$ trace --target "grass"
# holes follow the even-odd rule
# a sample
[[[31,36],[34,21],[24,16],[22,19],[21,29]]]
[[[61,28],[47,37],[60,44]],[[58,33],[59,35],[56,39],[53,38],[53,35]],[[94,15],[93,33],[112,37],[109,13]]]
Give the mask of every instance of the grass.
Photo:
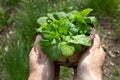
[[[33,41],[36,35],[36,31],[37,27],[39,27],[36,21],[39,17],[44,15],[46,13],[47,9],[46,7],[47,7],[45,3],[47,2],[43,1],[34,0],[34,2],[28,2],[24,1],[21,3],[21,7],[25,10],[19,10],[21,9],[16,10],[18,11],[18,16],[16,16],[16,17],[18,21],[18,25],[15,27],[19,29],[20,30],[16,30],[20,33],[22,33],[21,36],[26,36],[21,38],[25,38],[23,39],[31,44]]]
[[[96,15],[106,17],[111,17],[116,15],[117,10],[118,6],[118,2],[114,0],[86,0],[86,4],[87,2],[86,6],[91,8],[95,11],[93,12],[96,12]]]
[[[1,45],[0,46],[0,65],[1,63],[0,68],[0,80],[2,79],[2,75],[3,65],[3,57],[2,59],[3,56],[2,51],[3,53],[3,49]]]
[[[21,0],[6,0],[6,4],[7,2],[9,6],[10,5],[13,7],[19,6],[18,5]]]
[[[17,36],[18,41],[17,39],[16,41],[14,40],[15,43],[18,42],[16,43],[18,44],[11,43],[13,44],[9,43],[7,44],[11,44],[9,46],[9,51],[5,53],[7,54],[4,55],[4,65],[6,72],[7,70],[8,75],[8,79],[6,80],[27,80],[29,73],[28,58],[28,54],[30,50],[30,46],[29,45],[25,45],[25,44],[22,40],[20,36]]]
[[[60,80],[72,80],[73,79],[72,76],[73,70],[69,68],[62,66],[61,67],[60,76]]]
[[[50,5],[49,11],[63,11],[68,12],[74,10],[82,10],[84,7],[85,6],[83,2],[85,1],[79,0],[50,0],[49,3],[49,7]]]
[[[16,10],[16,16],[14,16],[14,17],[16,24],[14,29],[15,33],[9,36],[13,37],[9,39],[11,41],[7,41],[6,45],[8,45],[8,50],[9,48],[8,52],[3,52],[5,51],[1,52],[6,54],[1,58],[4,59],[4,63],[3,64],[5,73],[2,74],[9,74],[4,76],[3,80],[26,80],[28,79],[29,71],[28,56],[33,43],[36,35],[36,29],[38,26],[36,22],[37,18],[43,15],[44,15],[44,14],[47,9],[45,10],[44,10],[46,6],[45,1],[42,1],[34,0],[34,2],[30,3],[26,1],[20,2],[21,9],[17,8],[16,7],[17,12]],[[39,6],[40,5],[42,6]]]
[[[113,24],[113,28],[116,35],[116,38],[119,42],[120,40],[120,15],[116,17],[118,18],[116,19],[114,19]]]
[[[0,32],[1,32],[7,28],[11,27],[11,25],[13,25],[15,21],[14,16],[15,7],[16,9],[20,0],[15,0],[13,1],[15,2],[11,2],[14,0],[4,0],[0,0]],[[13,4],[17,4],[15,5],[17,6],[13,5]],[[12,4],[10,3],[14,3]]]
[[[114,69],[113,73],[114,73],[115,80],[120,80],[120,69]]]

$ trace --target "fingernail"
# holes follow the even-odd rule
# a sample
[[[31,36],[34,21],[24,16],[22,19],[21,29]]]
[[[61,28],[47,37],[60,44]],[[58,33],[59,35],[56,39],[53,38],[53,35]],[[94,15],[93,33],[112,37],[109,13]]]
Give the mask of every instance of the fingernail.
[[[37,41],[41,39],[42,39],[41,35],[37,35],[36,39]]]
[[[96,47],[100,47],[100,39],[98,35],[96,34],[95,33],[95,38],[93,40],[93,46]]]

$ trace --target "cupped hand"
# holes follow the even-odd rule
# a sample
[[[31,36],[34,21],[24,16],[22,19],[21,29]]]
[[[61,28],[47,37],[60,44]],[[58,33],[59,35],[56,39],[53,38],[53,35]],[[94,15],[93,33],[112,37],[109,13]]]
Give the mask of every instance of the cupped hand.
[[[30,70],[30,72],[29,79],[27,80],[54,80],[54,78],[55,70],[54,72],[55,68],[54,63],[49,60],[46,54],[42,51],[40,47],[39,42],[41,38],[41,37],[39,34],[36,38],[35,43],[34,41],[34,45],[29,55]]]
[[[105,59],[105,53],[101,45],[100,44],[100,39],[98,35],[96,34],[94,39],[93,40],[93,45],[87,50],[82,54],[79,60],[77,68],[75,75],[76,73],[76,75],[74,79],[77,80],[102,80],[102,69]]]

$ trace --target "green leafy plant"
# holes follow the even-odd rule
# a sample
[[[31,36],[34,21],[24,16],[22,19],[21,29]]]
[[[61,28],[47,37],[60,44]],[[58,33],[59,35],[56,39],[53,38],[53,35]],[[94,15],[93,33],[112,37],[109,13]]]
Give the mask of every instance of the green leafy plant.
[[[44,52],[47,53],[48,57],[53,61],[57,60],[61,55],[62,55],[67,58],[68,58],[74,54],[75,52],[82,51],[82,47],[81,50],[79,48],[83,46],[91,46],[91,41],[89,37],[90,33],[92,29],[92,24],[96,22],[96,18],[92,16],[88,17],[87,17],[92,10],[93,9],[86,9],[82,11],[79,11],[81,12],[75,10],[68,13],[62,12],[48,13],[46,17],[40,17],[37,21],[41,26],[37,31],[41,34],[43,38],[40,42],[40,45]]]

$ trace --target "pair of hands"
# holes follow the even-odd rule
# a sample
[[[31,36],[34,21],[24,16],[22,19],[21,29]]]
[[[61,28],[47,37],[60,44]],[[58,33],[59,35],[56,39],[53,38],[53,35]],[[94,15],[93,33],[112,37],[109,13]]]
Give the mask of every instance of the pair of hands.
[[[76,80],[102,80],[102,68],[105,58],[105,53],[100,44],[100,39],[98,35],[96,34],[94,39],[93,40],[93,45],[81,55],[80,59],[79,60],[78,65],[76,69],[74,69],[74,73],[75,75],[73,79]],[[30,71],[29,80],[59,80],[59,77],[55,75],[60,73],[57,73],[58,71],[56,73],[55,68],[55,64],[49,60],[49,59],[45,53],[44,55],[44,53],[41,49],[39,45],[39,40],[40,42],[41,37],[39,34],[36,38],[34,45],[30,53],[29,57],[30,67]]]

